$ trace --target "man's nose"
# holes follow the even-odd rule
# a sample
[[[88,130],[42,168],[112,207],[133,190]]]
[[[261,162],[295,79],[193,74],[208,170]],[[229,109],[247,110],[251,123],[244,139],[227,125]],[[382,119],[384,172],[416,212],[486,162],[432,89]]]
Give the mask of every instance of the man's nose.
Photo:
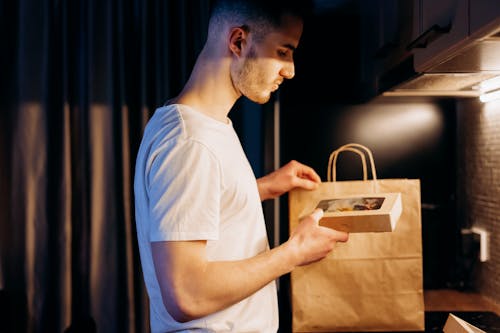
[[[287,62],[283,68],[282,69],[280,73],[281,76],[287,79],[290,79],[294,77],[295,73],[294,63],[292,62]]]

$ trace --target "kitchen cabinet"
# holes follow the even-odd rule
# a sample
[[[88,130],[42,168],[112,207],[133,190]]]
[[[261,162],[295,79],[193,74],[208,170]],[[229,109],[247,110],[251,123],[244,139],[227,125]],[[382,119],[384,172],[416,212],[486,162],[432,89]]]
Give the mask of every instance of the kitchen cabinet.
[[[359,17],[359,60],[355,67],[359,72],[359,85],[355,87],[362,100],[367,100],[384,93],[402,96],[406,93],[415,95],[473,97],[479,94],[473,87],[479,82],[497,74],[499,67],[498,57],[500,32],[500,0],[371,0],[369,1],[351,1],[356,4]],[[347,30],[343,25],[338,29],[327,27],[331,31],[339,31],[335,39],[337,45],[352,45],[356,38],[355,21],[346,21]],[[343,64],[342,68],[347,68],[346,61],[353,61],[354,57],[335,58],[329,54],[329,61]],[[347,44],[338,42],[338,36],[350,36],[351,42]]]
[[[470,19],[470,35],[472,36],[477,34],[481,35],[490,32],[488,31],[500,25],[500,2],[497,0],[471,0],[469,5]]]
[[[388,51],[384,56],[373,63],[371,75],[373,75],[375,95],[382,93],[394,93],[400,96],[404,94],[441,94],[445,96],[477,96],[478,92],[473,88],[477,83],[498,74],[499,66],[498,58],[500,30],[500,2],[496,0],[418,0],[408,1],[412,6],[410,22],[404,23],[407,16],[400,11],[390,10],[397,5],[390,0],[377,0],[377,5],[381,8],[372,8],[371,12],[398,13],[390,18],[379,15],[379,20],[373,20],[371,27],[365,28],[367,46],[362,47],[363,52],[369,49],[370,43],[375,44],[372,49],[381,49],[382,41],[387,40],[388,32],[395,33],[400,44]],[[449,73],[461,75],[459,81],[454,78],[449,83]],[[396,22],[399,30],[395,29],[386,21],[391,19]],[[404,44],[404,51],[400,46]]]
[[[363,2],[360,7],[361,23],[361,46],[360,50],[361,60],[361,81],[368,85],[371,84],[373,89],[378,90],[378,78],[388,72],[401,63],[410,55],[406,47],[419,33],[417,21],[413,19],[418,13],[418,7],[414,1],[387,0],[374,0]]]
[[[472,44],[476,38],[480,38],[493,32],[500,24],[500,4],[498,0],[414,0],[418,5],[419,13],[414,18],[420,26],[420,34],[408,47],[414,53],[414,67],[416,72],[426,72],[432,67],[453,57],[457,51]]]
[[[414,67],[416,72],[423,72],[430,68],[436,61],[445,60],[453,51],[463,46],[467,41],[469,34],[469,0],[415,0],[418,11],[414,17],[415,24],[420,26],[419,31],[419,35],[407,46],[414,56]]]
[[[368,79],[370,75],[378,80],[399,65],[410,56],[413,56],[413,66],[416,72],[423,72],[434,62],[436,56],[447,57],[450,49],[467,39],[469,34],[469,0],[418,0],[408,1],[386,0],[376,0],[368,2],[364,2],[360,9],[362,18],[362,53],[364,70],[362,79]]]

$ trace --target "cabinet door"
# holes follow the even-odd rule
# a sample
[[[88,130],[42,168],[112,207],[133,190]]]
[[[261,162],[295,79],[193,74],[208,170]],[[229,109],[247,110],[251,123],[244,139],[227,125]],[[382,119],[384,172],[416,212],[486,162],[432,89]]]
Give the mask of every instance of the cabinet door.
[[[398,7],[398,0],[371,0],[363,3],[360,7],[361,18],[361,70],[362,80],[374,80],[379,73],[384,71],[388,59],[392,57],[399,47],[397,37],[398,29],[397,25],[398,21],[397,11]]]
[[[407,51],[406,47],[419,32],[414,25],[414,15],[416,15],[413,1],[389,0],[369,0],[361,3],[360,11],[361,15],[361,66],[360,70],[362,83],[374,84],[373,88],[379,90],[378,82],[379,78],[405,60],[411,54]]]
[[[413,2],[409,1],[391,0],[379,0],[372,2],[377,3],[376,13],[377,17],[376,25],[372,28],[378,32],[375,38],[378,42],[377,51],[376,55],[380,58],[386,57],[392,62],[394,61],[389,58],[399,57],[407,53],[406,46],[413,38],[416,33],[418,34],[418,26],[415,26],[413,17],[416,15]]]
[[[420,7],[420,14],[416,17],[420,26],[420,35],[411,43],[407,47],[414,52],[415,66],[415,71],[421,72],[426,70],[438,61],[443,60],[452,55],[453,49],[460,47],[460,43],[465,42],[469,34],[468,0],[417,0]]]
[[[486,34],[490,33],[490,30],[497,28],[500,24],[500,1],[496,0],[470,0],[470,34],[473,35],[477,33],[480,34]]]

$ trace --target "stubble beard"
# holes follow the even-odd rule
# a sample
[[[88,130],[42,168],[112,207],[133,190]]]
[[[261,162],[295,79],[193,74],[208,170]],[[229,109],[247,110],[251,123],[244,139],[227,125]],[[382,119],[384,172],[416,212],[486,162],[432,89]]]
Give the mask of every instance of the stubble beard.
[[[242,65],[236,76],[238,79],[239,85],[239,89],[242,95],[254,102],[261,104],[268,102],[271,96],[271,92],[268,92],[262,89],[265,83],[261,80],[262,76],[258,70],[259,67],[257,63],[257,56],[254,48],[252,47],[249,51],[247,57],[243,61]]]

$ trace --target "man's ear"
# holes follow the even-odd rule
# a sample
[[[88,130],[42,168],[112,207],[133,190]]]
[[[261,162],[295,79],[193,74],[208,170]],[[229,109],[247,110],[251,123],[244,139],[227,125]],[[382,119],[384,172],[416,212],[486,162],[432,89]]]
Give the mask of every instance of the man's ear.
[[[247,36],[247,31],[242,27],[236,27],[231,30],[229,41],[229,47],[230,49],[235,55],[240,56],[242,51],[242,47],[245,45]]]

